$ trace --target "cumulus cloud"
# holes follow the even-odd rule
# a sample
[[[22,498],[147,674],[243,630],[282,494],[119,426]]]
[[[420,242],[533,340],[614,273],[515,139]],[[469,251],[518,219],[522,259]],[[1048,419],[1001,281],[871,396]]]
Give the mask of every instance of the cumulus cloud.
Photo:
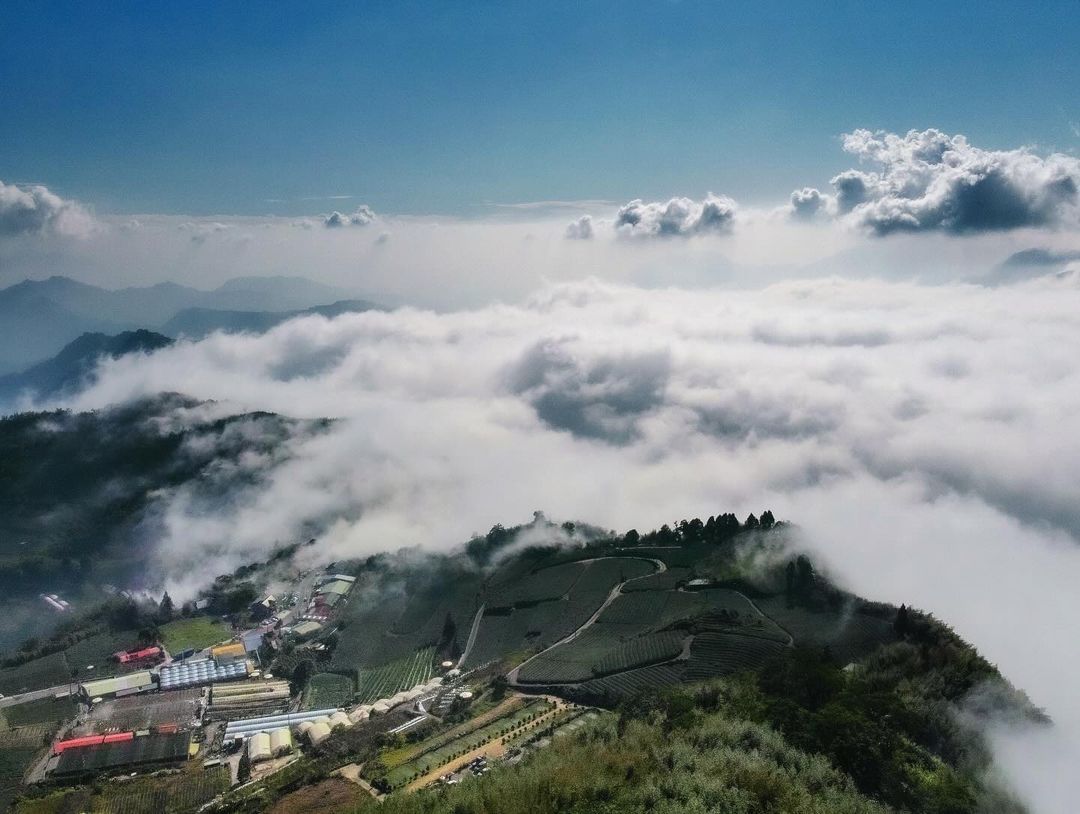
[[[22,186],[0,182],[0,237],[37,234],[51,234],[75,237],[85,237],[95,230],[96,222],[87,209],[77,202],[61,197],[42,185]]]
[[[849,169],[832,178],[836,214],[878,235],[937,230],[957,235],[1029,227],[1050,227],[1077,222],[1080,187],[1080,158],[1057,153],[1042,157],[1026,147],[1009,150],[988,150],[971,145],[963,135],[949,135],[935,129],[909,131],[906,135],[860,129],[843,135],[843,149],[876,169]],[[825,196],[811,187],[792,194],[792,214],[801,214],[795,200],[808,203]]]
[[[812,220],[821,215],[831,212],[836,205],[831,195],[821,193],[817,188],[804,187],[791,193],[788,209],[788,213],[794,218],[800,220]]]
[[[619,235],[630,237],[684,237],[707,234],[723,234],[731,231],[736,215],[737,204],[731,198],[710,193],[701,202],[682,197],[673,198],[666,202],[646,202],[636,199],[619,208],[615,220],[615,227]]]
[[[376,219],[376,215],[373,209],[366,205],[360,205],[352,214],[344,214],[338,211],[333,212],[324,220],[324,225],[329,228],[338,228],[348,226],[365,226],[371,223]]]
[[[593,238],[594,234],[593,220],[592,216],[585,214],[569,224],[566,229],[565,236],[569,239],[587,240]]]

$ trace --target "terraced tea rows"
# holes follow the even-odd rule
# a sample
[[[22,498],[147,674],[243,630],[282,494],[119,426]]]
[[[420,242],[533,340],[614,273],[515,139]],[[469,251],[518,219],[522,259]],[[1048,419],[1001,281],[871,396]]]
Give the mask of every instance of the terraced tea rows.
[[[382,698],[390,697],[400,691],[428,681],[435,673],[435,647],[429,647],[417,651],[408,657],[402,658],[373,669],[362,669],[358,671],[357,696],[358,703],[370,703]]]
[[[707,632],[695,636],[690,647],[691,657],[684,675],[685,680],[692,681],[759,669],[783,651],[784,645],[773,640],[722,632]]]
[[[580,685],[578,689],[585,697],[617,699],[633,695],[645,689],[669,686],[679,683],[683,678],[685,668],[683,664],[677,662],[672,664],[661,664],[628,671],[588,681]]]

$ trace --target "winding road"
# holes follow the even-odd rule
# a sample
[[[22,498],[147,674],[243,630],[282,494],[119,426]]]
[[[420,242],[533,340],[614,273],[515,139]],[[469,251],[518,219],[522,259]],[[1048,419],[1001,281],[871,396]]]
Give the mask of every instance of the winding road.
[[[634,559],[648,561],[657,566],[657,570],[652,573],[626,580],[615,585],[607,597],[597,610],[580,626],[573,632],[532,656],[508,672],[507,676],[508,682],[511,686],[518,687],[518,675],[521,669],[534,659],[558,647],[574,640],[595,623],[604,610],[621,594],[624,586],[631,582],[653,576],[667,570],[667,565],[660,560],[646,557],[599,557],[577,561],[581,563],[589,563],[604,560],[619,560]]]

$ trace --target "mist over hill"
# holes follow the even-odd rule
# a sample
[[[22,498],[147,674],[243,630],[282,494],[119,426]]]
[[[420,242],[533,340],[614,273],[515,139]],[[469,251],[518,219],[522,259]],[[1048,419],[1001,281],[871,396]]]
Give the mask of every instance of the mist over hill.
[[[329,313],[373,307],[367,302],[351,300],[347,291],[300,277],[242,277],[229,280],[217,288],[207,291],[169,282],[149,286],[108,289],[82,283],[67,277],[55,276],[42,280],[27,280],[0,290],[0,373],[15,372],[47,359],[84,333],[116,333],[141,329],[158,330],[173,338],[182,333],[200,336],[212,330],[264,330],[307,309],[326,307]]]

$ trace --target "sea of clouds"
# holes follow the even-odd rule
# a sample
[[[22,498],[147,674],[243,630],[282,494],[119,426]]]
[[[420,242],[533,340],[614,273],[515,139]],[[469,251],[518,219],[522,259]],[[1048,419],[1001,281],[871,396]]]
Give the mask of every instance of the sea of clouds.
[[[998,746],[1009,781],[1046,812],[1066,811],[1077,790],[1063,762],[1077,756],[1080,704],[1068,678],[1080,672],[1080,657],[1070,643],[1080,605],[1080,368],[1080,288],[1072,275],[1054,274],[1021,284],[997,287],[824,279],[774,285],[758,291],[645,289],[592,281],[545,286],[524,303],[445,313],[408,309],[291,321],[262,336],[223,336],[106,363],[97,384],[70,405],[85,410],[169,389],[220,402],[215,410],[271,410],[297,417],[338,419],[328,432],[299,436],[273,465],[253,459],[253,486],[217,505],[180,489],[165,500],[161,557],[178,593],[235,564],[321,525],[320,556],[329,559],[415,545],[441,550],[495,524],[525,520],[535,511],[624,530],[732,510],[743,514],[767,507],[800,525],[806,546],[850,587],[870,597],[929,608],[954,626],[1059,722],[1050,734],[1002,732]]]

